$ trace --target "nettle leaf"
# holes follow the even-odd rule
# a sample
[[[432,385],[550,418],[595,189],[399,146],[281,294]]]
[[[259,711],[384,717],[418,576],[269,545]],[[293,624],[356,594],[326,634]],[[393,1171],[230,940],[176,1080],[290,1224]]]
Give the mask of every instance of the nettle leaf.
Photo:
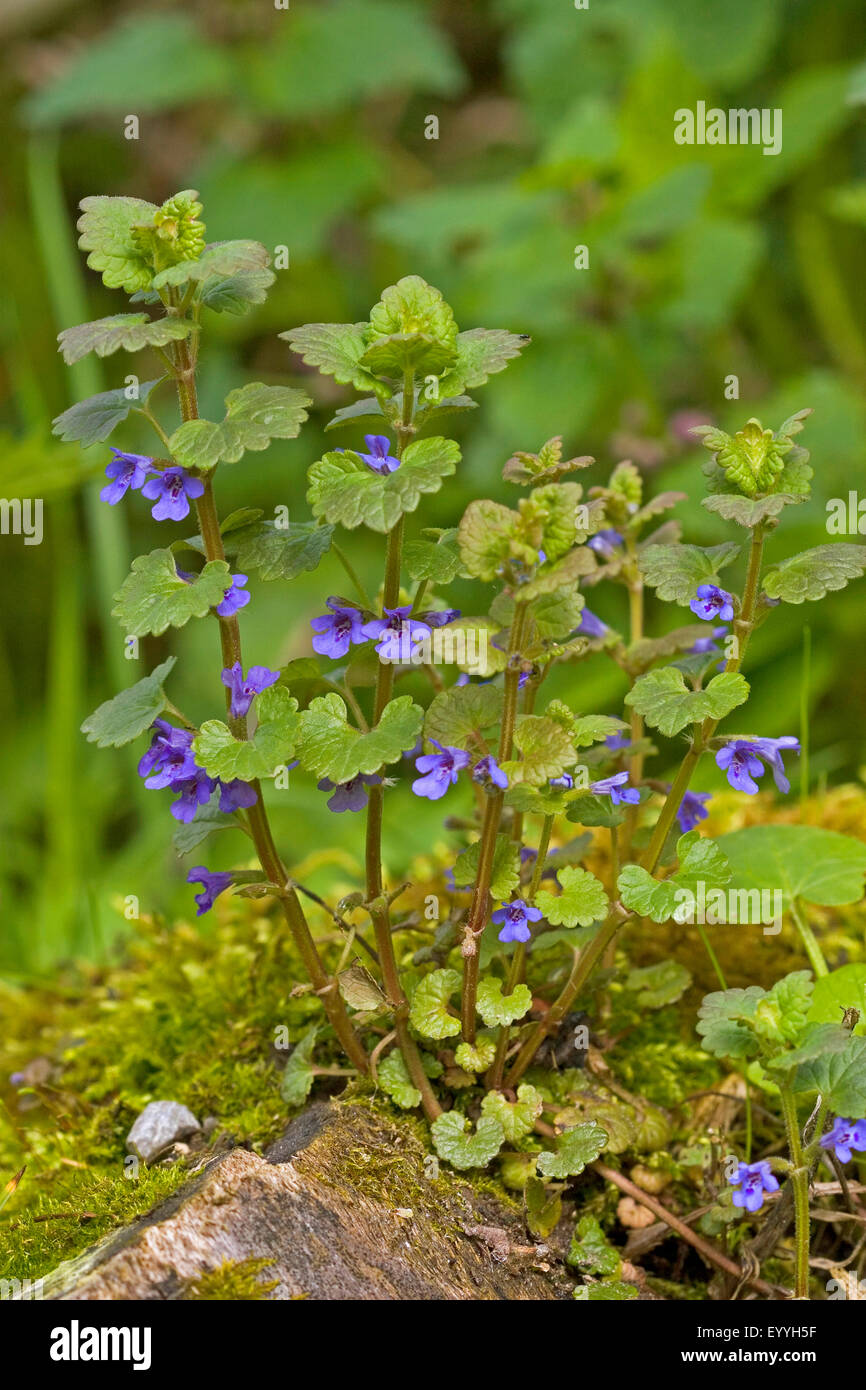
[[[520,758],[502,764],[511,785],[522,782],[540,786],[561,775],[565,769],[576,762],[577,756],[568,733],[562,726],[547,716],[525,715],[520,717],[515,728],[514,742]]]
[[[695,597],[697,588],[701,584],[717,582],[720,571],[732,563],[739,556],[742,546],[731,541],[705,548],[692,545],[649,545],[639,555],[639,566],[648,585],[657,590],[659,598],[685,606]]]
[[[825,1023],[841,1024],[844,1012],[852,1008],[858,1010],[861,1017],[854,1031],[860,1034],[866,1032],[866,963],[858,962],[845,965],[816,980],[808,1017],[810,1023]]]
[[[151,222],[159,210],[156,205],[136,198],[93,196],[81,200],[82,215],[78,221],[79,249],[89,252],[86,265],[102,274],[103,283],[110,288],[121,288],[131,294],[150,287],[153,271],[141,247],[134,238],[133,230],[136,225]]]
[[[496,838],[490,884],[490,894],[498,900],[508,900],[519,885],[519,846],[505,834],[499,834]],[[474,883],[478,868],[481,844],[480,839],[460,853],[454,864],[454,881],[457,886],[464,886]]]
[[[346,704],[335,691],[313,699],[300,716],[300,736],[298,752],[302,765],[317,776],[329,778],[336,783],[346,783],[360,773],[373,774],[384,765],[397,761],[405,751],[414,746],[421,728],[424,712],[407,696],[397,697],[386,706],[376,727],[365,734],[349,724]]]
[[[717,843],[728,859],[733,875],[732,886],[741,889],[771,889],[780,891],[784,908],[789,908],[792,901],[801,898],[821,905],[832,906],[858,902],[863,895],[864,877],[866,873],[866,846],[858,839],[813,826],[781,825],[756,825],[720,836]]]
[[[644,718],[649,725],[670,738],[690,724],[709,718],[720,720],[748,699],[749,685],[740,673],[729,672],[716,675],[703,690],[694,691],[687,688],[682,672],[672,667],[665,667],[650,672],[640,677],[625,698],[625,702]]]
[[[340,383],[353,385],[358,389],[373,388],[378,385],[375,377],[359,364],[367,348],[366,336],[370,325],[364,322],[352,324],[309,324],[278,334],[280,338],[287,341],[294,352],[298,353],[304,362],[315,367],[324,374],[332,376]]]
[[[471,389],[485,384],[489,377],[503,370],[522,350],[531,341],[527,335],[517,335],[504,330],[477,328],[458,333],[456,338],[454,363],[440,383],[440,392],[446,396],[459,395],[466,388]]]
[[[557,896],[544,889],[537,893],[534,902],[551,926],[590,926],[593,922],[604,919],[609,909],[609,899],[599,880],[591,873],[579,867],[564,867],[558,871],[557,878],[562,890],[561,894]]]
[[[627,727],[624,721],[612,716],[600,715],[588,715],[575,718],[571,728],[571,737],[574,744],[577,748],[584,748],[600,742]]]
[[[412,1083],[402,1053],[398,1048],[394,1048],[379,1064],[377,1070],[378,1082],[382,1089],[401,1109],[415,1109],[421,1102],[421,1093]]]
[[[133,353],[149,346],[164,346],[170,342],[185,339],[196,329],[195,322],[173,316],[151,319],[145,312],[114,315],[64,330],[57,336],[61,352],[66,363],[71,365],[92,352],[103,358],[121,349]]]
[[[201,303],[215,312],[225,312],[237,315],[245,314],[251,307],[265,302],[269,290],[275,279],[273,271],[269,269],[260,269],[240,272],[223,278],[213,278],[204,282],[200,294]]]
[[[498,1121],[504,1131],[506,1142],[514,1144],[531,1132],[543,1108],[543,1098],[533,1085],[524,1083],[517,1088],[517,1102],[509,1102],[499,1091],[491,1091],[486,1094],[481,1104],[482,1114]]]
[[[433,584],[448,584],[454,579],[461,567],[461,559],[456,543],[456,528],[444,533],[438,542],[420,540],[407,543],[404,549],[403,559],[405,567],[411,578],[417,581],[427,581]]]
[[[639,1007],[653,1009],[664,1007],[679,1000],[692,983],[691,971],[675,960],[666,960],[647,967],[631,970],[625,981],[625,988],[630,991],[637,991],[637,1003]]]
[[[501,1124],[494,1118],[482,1115],[473,1134],[467,1119],[458,1111],[452,1110],[438,1116],[431,1126],[431,1133],[437,1154],[454,1168],[460,1170],[486,1166],[499,1151],[505,1141],[505,1135]]]
[[[319,1029],[314,1026],[294,1047],[288,1059],[281,1079],[280,1092],[282,1099],[293,1107],[300,1107],[304,1105],[312,1088],[315,1077],[312,1060]]]
[[[489,976],[480,982],[477,992],[477,1010],[487,1027],[493,1027],[511,1024],[526,1014],[530,1007],[532,998],[529,988],[524,984],[518,984],[512,993],[503,996],[502,981]]]
[[[746,989],[738,988],[714,992],[704,997],[698,1016],[697,1032],[702,1036],[704,1049],[715,1056],[734,1059],[753,1057],[759,1052],[759,1043],[751,1024],[759,1004],[765,996],[765,991],[759,986],[750,986]]]
[[[299,731],[298,703],[285,687],[277,685],[264,690],[256,699],[255,708],[258,724],[252,739],[244,740],[236,739],[225,723],[219,720],[205,721],[193,742],[195,761],[212,777],[227,781],[239,778],[248,782],[271,776],[277,768],[285,764],[294,753]]]
[[[855,1121],[866,1117],[866,1038],[852,1035],[843,1050],[824,1054],[799,1066],[794,1076],[793,1089],[798,1092],[818,1091],[831,1111]]]
[[[131,572],[115,596],[115,605],[112,611],[128,636],[159,635],[170,626],[183,627],[191,617],[201,617],[222,601],[226,589],[230,587],[229,566],[225,561],[210,561],[189,583],[178,576],[173,554],[168,549],[158,549],[133,561]]]
[[[256,571],[263,580],[294,579],[301,573],[315,570],[330,547],[334,531],[334,527],[313,522],[298,522],[282,527],[271,521],[260,521],[229,536],[226,549],[236,557],[236,567],[241,572]]]
[[[83,449],[106,439],[129,414],[147,400],[150,393],[161,378],[138,385],[136,396],[129,398],[127,394],[129,388],[123,387],[96,394],[74,405],[55,418],[52,425],[52,432],[60,437],[63,442],[78,442]]]
[[[223,422],[218,424],[202,419],[187,421],[176,430],[168,442],[172,456],[183,467],[210,470],[220,462],[238,462],[246,451],[260,451],[267,448],[273,438],[287,439],[296,437],[308,415],[306,407],[312,403],[304,392],[283,386],[273,386],[253,382],[230,392],[226,398],[227,413]]]
[[[538,1170],[544,1177],[552,1179],[563,1179],[581,1174],[587,1165],[597,1159],[608,1143],[608,1133],[592,1120],[568,1130],[557,1138],[556,1152],[542,1152],[538,1158]]]
[[[134,740],[149,727],[165,707],[164,682],[176,663],[176,657],[170,657],[150,674],[99,707],[81,724],[81,731],[86,734],[89,742],[96,742],[98,747],[121,747]]]
[[[212,278],[224,279],[239,273],[267,269],[270,262],[269,253],[261,243],[251,240],[235,240],[208,244],[198,259],[181,261],[159,272],[153,279],[152,288],[158,290],[167,287],[178,287],[190,282],[199,283]]]
[[[474,1045],[463,1042],[455,1049],[455,1061],[457,1066],[468,1072],[475,1073],[486,1072],[495,1060],[496,1046],[494,1039],[490,1036],[478,1035]]]
[[[769,491],[774,487],[785,466],[785,455],[792,447],[790,439],[780,431],[777,436],[771,429],[764,429],[757,419],[751,418],[742,429],[732,436],[712,426],[698,426],[691,431],[714,454],[717,465],[731,482],[749,497],[753,497],[760,491]]]
[[[458,527],[458,543],[461,562],[470,576],[489,582],[495,579],[510,557],[512,540],[517,532],[519,517],[516,513],[504,505],[488,499],[478,499],[469,504]]]
[[[216,831],[240,828],[237,816],[223,813],[218,810],[218,803],[214,801],[198,808],[193,820],[189,822],[179,822],[175,827],[172,838],[172,844],[178,855],[184,855],[190,852],[212,833]]]
[[[416,1030],[425,1037],[438,1040],[457,1035],[461,1032],[460,1019],[448,1009],[451,996],[460,990],[462,982],[461,976],[457,971],[449,969],[438,969],[424,976],[419,983],[412,998],[409,1021]]]
[[[414,441],[404,451],[399,468],[386,476],[375,473],[352,451],[328,453],[309,469],[307,498],[316,517],[353,529],[362,524],[381,534],[391,530],[401,516],[416,509],[422,496],[439,491],[445,477],[452,475],[460,458],[459,445],[439,436]]]
[[[771,1042],[789,1044],[796,1042],[803,1031],[809,1014],[813,984],[811,971],[805,970],[790,973],[775,983],[758,1002],[754,1014],[753,1026],[757,1034]]]
[[[581,579],[591,575],[599,566],[594,552],[587,546],[580,546],[571,551],[556,563],[543,565],[533,578],[521,588],[521,597],[526,601],[534,601],[543,594],[552,593],[566,587],[576,585]]]
[[[436,695],[427,710],[424,722],[425,737],[452,747],[471,748],[475,734],[500,722],[504,698],[502,689],[486,684],[452,686]]]
[[[702,505],[708,510],[748,528],[753,528],[766,519],[779,515],[785,506],[802,503],[807,500],[807,493],[798,494],[779,492],[760,499],[754,499],[737,494],[713,494],[703,499]]]
[[[578,627],[585,601],[582,595],[575,590],[571,591],[564,588],[549,594],[544,594],[533,602],[531,612],[538,636],[544,639],[554,639],[566,637]]]
[[[770,570],[765,577],[763,587],[769,597],[793,604],[822,599],[828,592],[843,589],[851,579],[861,576],[866,568],[866,546],[841,542],[819,546],[791,557]]]

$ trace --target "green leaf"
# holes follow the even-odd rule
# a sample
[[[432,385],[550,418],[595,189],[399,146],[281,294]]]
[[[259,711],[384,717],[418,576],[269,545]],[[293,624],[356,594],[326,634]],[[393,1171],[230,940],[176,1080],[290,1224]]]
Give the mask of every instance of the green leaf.
[[[663,1007],[678,1001],[691,984],[693,979],[690,971],[677,961],[666,960],[647,967],[632,970],[626,978],[625,988],[630,991],[638,991],[636,1003],[641,1008],[654,1009]]]
[[[402,1109],[415,1109],[421,1102],[421,1093],[412,1083],[402,1054],[399,1048],[395,1048],[378,1064],[377,1073],[379,1084],[389,1097]]]
[[[618,732],[626,727],[625,722],[615,717],[602,715],[587,715],[574,719],[571,729],[571,736],[576,748],[584,748],[602,741]]]
[[[857,1120],[866,1117],[866,1038],[852,1035],[843,1051],[827,1053],[800,1066],[795,1074],[793,1088],[796,1092],[818,1091],[831,1111],[850,1119]]]
[[[498,900],[508,900],[517,888],[520,880],[519,859],[519,846],[504,832],[496,837],[489,893]],[[480,839],[459,854],[454,865],[454,881],[457,886],[464,886],[474,883],[478,868],[481,844]]]
[[[657,881],[641,865],[629,864],[623,867],[618,877],[618,891],[622,903],[632,911],[659,924],[672,918],[679,900],[676,885],[671,881]]]
[[[520,756],[502,765],[511,785],[522,782],[540,786],[559,776],[578,759],[567,731],[552,719],[546,716],[524,715],[518,719],[514,734],[514,744]]]
[[[66,364],[73,364],[91,352],[103,358],[121,349],[132,353],[149,346],[164,346],[170,342],[184,339],[192,333],[196,326],[192,321],[170,316],[152,319],[145,313],[125,313],[82,324],[62,331],[57,338]]]
[[[172,838],[172,844],[178,855],[184,855],[190,852],[206,839],[211,832],[240,828],[237,816],[220,812],[215,802],[199,807],[193,820],[189,822],[179,822],[175,827]]]
[[[396,284],[387,287],[370,313],[369,340],[375,342],[397,335],[424,335],[452,348],[458,334],[452,310],[439,290],[417,275],[410,275],[401,278]]]
[[[425,580],[435,585],[450,583],[456,576],[461,566],[460,556],[455,540],[457,531],[453,530],[444,534],[437,543],[424,540],[410,542],[405,546],[403,558],[405,567],[411,578],[417,581]]]
[[[612,1276],[620,1273],[621,1257],[619,1252],[609,1244],[596,1217],[588,1215],[580,1219],[574,1231],[566,1260],[567,1264],[584,1272],[599,1276]]]
[[[523,1017],[530,1008],[532,998],[529,988],[524,984],[518,984],[512,993],[503,996],[502,981],[491,976],[480,982],[477,992],[477,1010],[487,1027],[492,1027],[510,1024]]]
[[[725,855],[716,842],[693,831],[680,837],[677,843],[679,867],[674,876],[663,881],[656,880],[641,866],[634,864],[626,865],[620,873],[618,884],[621,900],[630,909],[659,923],[669,920],[689,920],[690,898],[684,900],[683,890],[693,897],[702,883],[704,890],[722,887],[730,881],[731,870]]]
[[[425,333],[395,333],[376,340],[368,346],[361,359],[361,365],[376,376],[402,382],[405,372],[411,371],[419,378],[439,374],[447,369],[454,360],[454,349]]]
[[[528,602],[533,602],[544,594],[553,593],[564,588],[574,586],[583,578],[592,574],[599,567],[595,554],[589,546],[580,546],[571,551],[555,564],[546,564],[521,588],[521,596]]]
[[[790,439],[763,427],[757,419],[753,418],[733,436],[711,426],[697,426],[691,432],[702,439],[702,443],[714,456],[716,464],[730,481],[749,497],[755,497],[757,493],[774,489],[785,464],[785,456],[792,448]]]
[[[866,963],[858,962],[845,965],[816,980],[807,1022],[812,1023],[831,1023],[840,1025],[845,1011],[853,1008],[860,1012],[860,1020],[855,1030],[858,1034],[866,1033]]]
[[[531,1234],[541,1241],[546,1241],[558,1224],[562,1214],[562,1201],[560,1193],[556,1190],[550,1193],[543,1182],[536,1177],[529,1176],[525,1189],[525,1216],[527,1227]],[[525,1159],[531,1157],[524,1154]]]
[[[703,506],[708,510],[748,528],[753,528],[766,519],[779,515],[785,506],[804,502],[808,499],[805,493],[798,494],[779,492],[760,499],[754,499],[737,494],[713,494],[703,499]]]
[[[425,1037],[439,1040],[458,1035],[461,1031],[460,1019],[450,1012],[448,1007],[451,996],[461,988],[462,980],[459,972],[449,969],[438,969],[424,976],[419,983],[413,995],[410,1013],[410,1024]]]
[[[750,986],[746,989],[738,988],[714,992],[704,997],[699,1013],[697,1032],[703,1037],[703,1048],[714,1056],[736,1059],[752,1057],[759,1052],[759,1044],[751,1023],[766,992],[759,986]]]
[[[456,1169],[461,1170],[486,1166],[499,1151],[505,1139],[504,1131],[498,1121],[489,1116],[483,1116],[479,1119],[474,1133],[469,1129],[469,1123],[459,1111],[452,1110],[439,1115],[431,1126],[431,1133],[438,1156]]]
[[[733,874],[732,886],[741,889],[779,889],[785,909],[799,898],[822,905],[833,906],[857,902],[863,895],[864,877],[866,873],[866,846],[858,839],[812,826],[782,825],[755,825],[719,837],[718,844],[727,857]]]
[[[659,598],[686,606],[696,595],[697,588],[700,584],[717,582],[720,571],[734,561],[741,551],[741,546],[730,541],[717,546],[705,548],[692,545],[649,545],[640,553],[639,564],[646,583],[657,590]]]
[[[99,747],[120,747],[134,740],[149,727],[166,705],[162,685],[176,663],[176,657],[170,657],[150,674],[99,707],[82,724],[81,731],[86,734],[89,742],[96,742]]]
[[[716,675],[703,690],[695,691],[687,689],[682,672],[672,667],[665,667],[650,672],[640,677],[625,698],[625,702],[644,718],[649,725],[667,736],[673,736],[690,724],[699,722],[706,718],[720,720],[748,698],[749,685],[740,673],[729,672]]]
[[[581,1174],[589,1163],[595,1161],[608,1143],[608,1134],[594,1120],[568,1130],[558,1138],[555,1152],[546,1151],[539,1155],[538,1168],[542,1176],[553,1179],[563,1179]]]
[[[866,568],[866,545],[839,542],[819,546],[791,557],[770,570],[765,576],[763,588],[770,597],[794,604],[822,599],[828,592],[843,589],[851,579],[861,576]]]
[[[305,572],[314,570],[330,548],[334,527],[311,522],[294,522],[284,528],[271,521],[259,521],[230,535],[225,549],[236,557],[236,569],[244,573],[253,570],[264,580],[285,579],[290,580]]]
[[[374,376],[359,364],[366,349],[366,335],[369,325],[362,322],[353,324],[308,324],[279,334],[307,364],[317,367],[320,372],[334,377],[338,383],[354,385],[358,390],[378,386]]]
[[[425,736],[447,746],[465,748],[471,747],[475,736],[485,729],[497,724],[501,718],[503,705],[503,691],[487,683],[462,686],[452,686],[436,695],[427,710],[424,722]]]
[[[829,1054],[843,1052],[847,1048],[851,1035],[847,1029],[833,1023],[820,1023],[806,1026],[793,1049],[783,1051],[773,1058],[765,1059],[764,1065],[769,1071],[786,1076],[795,1068]]]
[[[267,250],[261,243],[251,240],[236,240],[209,244],[197,259],[181,261],[163,270],[153,278],[152,288],[156,290],[166,287],[179,287],[190,282],[199,283],[212,278],[222,279],[239,274],[268,268],[270,259]]]
[[[472,501],[464,513],[458,528],[458,542],[461,561],[470,576],[489,582],[496,578],[511,556],[511,543],[516,534],[519,521],[517,513],[497,502],[485,499]]]
[[[583,792],[577,795],[571,800],[566,813],[568,821],[588,827],[596,827],[613,828],[623,823],[625,815],[622,805],[614,805],[608,795]]]
[[[271,386],[254,382],[230,392],[226,399],[227,413],[221,425],[202,419],[187,421],[174,432],[169,441],[172,457],[184,467],[209,470],[221,461],[235,463],[248,451],[260,451],[267,448],[273,438],[287,439],[296,437],[308,414],[306,407],[312,403],[304,392],[283,386]]]
[[[405,751],[414,746],[421,727],[424,712],[407,696],[400,696],[386,705],[377,727],[365,734],[349,725],[346,706],[339,694],[330,692],[312,700],[308,708],[301,713],[298,753],[304,767],[319,777],[327,777],[336,783],[345,783],[361,773],[372,774],[384,765],[397,761]]]
[[[182,627],[192,617],[201,617],[222,601],[225,591],[230,586],[229,565],[224,561],[210,561],[189,583],[178,576],[173,555],[170,550],[157,549],[133,561],[131,572],[116,595],[113,613],[128,636],[159,635],[169,626]]]
[[[136,198],[95,196],[81,200],[82,215],[78,221],[79,249],[89,252],[86,265],[102,274],[103,283],[110,288],[121,288],[130,294],[150,288],[153,270],[141,247],[134,238],[133,229],[137,224],[150,222],[158,211],[157,206]]]
[[[455,1051],[455,1061],[457,1066],[468,1072],[477,1073],[486,1072],[495,1060],[496,1045],[492,1037],[482,1035],[478,1035],[474,1046],[464,1042],[458,1045]]]
[[[201,290],[201,303],[215,312],[225,312],[237,315],[245,313],[248,309],[265,301],[270,287],[274,282],[276,276],[269,268],[242,272],[223,278],[213,278],[204,283]]]
[[[242,740],[236,738],[221,720],[206,720],[193,742],[193,751],[197,764],[205,769],[208,776],[226,781],[238,778],[248,782],[272,776],[276,768],[286,763],[294,753],[299,730],[298,704],[285,687],[277,685],[267,689],[257,696],[255,706],[258,723],[252,739]]]
[[[543,1108],[543,1098],[533,1085],[525,1083],[518,1086],[516,1102],[509,1102],[499,1091],[489,1091],[482,1100],[482,1114],[498,1121],[504,1131],[506,1142],[514,1144],[531,1132]]]
[[[758,1003],[755,1010],[753,1026],[758,1036],[764,1038],[773,1043],[790,1044],[798,1040],[806,1023],[811,1003],[811,995],[813,987],[811,971],[805,970],[790,973],[775,983]]]
[[[440,383],[440,392],[445,396],[460,395],[466,388],[471,389],[485,384],[489,377],[503,370],[518,355],[530,340],[527,335],[519,335],[503,330],[478,328],[458,333],[456,340],[456,358],[453,365]]]
[[[562,890],[561,894],[556,896],[546,890],[538,891],[533,904],[540,909],[549,923],[554,926],[590,926],[594,921],[604,920],[610,904],[607,895],[598,879],[591,873],[579,867],[565,867],[559,870],[557,877]]]
[[[351,529],[363,524],[375,531],[385,533],[392,529],[401,516],[416,509],[422,496],[439,491],[445,477],[452,475],[460,458],[460,447],[453,441],[438,436],[414,441],[405,449],[399,468],[385,476],[374,472],[352,451],[328,453],[308,470],[309,486],[307,497],[315,516]]]
[[[576,1287],[573,1296],[576,1301],[632,1301],[639,1298],[638,1288],[634,1285],[620,1280],[604,1280],[600,1282]]]
[[[129,388],[123,387],[97,394],[73,405],[54,419],[51,431],[65,442],[78,442],[84,449],[107,438],[119,424],[146,400],[159,379],[139,384],[134,398],[127,397]]]
[[[300,1107],[304,1105],[312,1088],[314,1077],[312,1061],[314,1049],[319,1030],[316,1026],[306,1033],[293,1049],[288,1059],[281,1079],[280,1090],[281,1097],[291,1107]]]

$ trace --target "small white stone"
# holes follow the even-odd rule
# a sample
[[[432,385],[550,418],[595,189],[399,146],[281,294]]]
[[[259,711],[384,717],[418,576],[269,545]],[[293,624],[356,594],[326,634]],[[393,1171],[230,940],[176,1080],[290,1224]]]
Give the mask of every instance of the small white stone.
[[[135,1121],[127,1137],[127,1148],[149,1165],[161,1153],[171,1145],[186,1138],[199,1131],[201,1127],[196,1118],[186,1106],[172,1101],[156,1101],[148,1104]]]

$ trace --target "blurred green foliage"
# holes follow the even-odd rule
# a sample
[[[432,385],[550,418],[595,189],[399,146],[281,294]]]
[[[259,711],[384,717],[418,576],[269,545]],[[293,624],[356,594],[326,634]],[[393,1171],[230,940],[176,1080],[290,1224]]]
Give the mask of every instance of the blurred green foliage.
[[[726,536],[724,522],[700,509],[699,450],[684,440],[693,412],[729,428],[755,413],[772,426],[803,405],[816,409],[807,433],[816,472],[814,501],[787,516],[769,558],[824,541],[824,499],[846,495],[863,478],[866,359],[862,241],[866,215],[862,110],[866,99],[866,14],[857,0],[592,0],[585,11],[557,0],[294,0],[285,11],[254,0],[194,0],[184,4],[41,1],[0,14],[6,59],[2,76],[4,305],[0,311],[0,495],[45,498],[46,543],[25,549],[20,537],[0,536],[4,580],[0,630],[0,913],[0,966],[26,975],[74,953],[100,954],[120,923],[110,899],[136,894],[147,909],[189,911],[162,797],[141,793],[130,756],[88,748],[78,724],[96,704],[168,655],[163,641],[144,643],[139,663],[128,663],[107,611],[131,556],[166,540],[140,504],[109,512],[96,498],[107,447],[82,452],[51,439],[49,420],[81,395],[122,384],[120,360],[63,369],[54,340],[59,328],[118,308],[74,248],[75,205],[85,194],[123,192],[160,202],[178,187],[200,189],[210,238],[252,237],[291,256],[267,303],[245,318],[211,317],[202,366],[203,412],[250,376],[307,387],[317,407],[299,442],[279,444],[219,479],[220,506],[287,504],[304,518],[303,468],[321,452],[323,423],[348,393],[293,360],[276,332],[308,320],[360,320],[385,284],[412,271],[442,288],[465,328],[480,323],[532,334],[533,344],[459,429],[466,464],[430,507],[427,523],[453,525],[472,495],[504,496],[500,467],[514,448],[534,450],[551,434],[563,433],[569,453],[595,453],[594,483],[622,456],[646,466],[653,489],[682,488],[691,499],[679,509],[688,539],[710,544]],[[812,622],[812,772],[839,779],[860,767],[865,678],[857,586],[813,610],[781,609],[749,654],[756,731],[798,733],[802,623]],[[342,580],[333,557],[286,591],[259,585],[244,621],[250,659],[272,663],[309,652],[309,619]],[[696,104],[783,109],[783,151],[774,158],[754,146],[683,146],[673,143],[673,111]],[[332,817],[301,783],[278,801],[276,827],[291,860],[329,840],[348,847],[358,828],[353,816]],[[174,696],[198,718],[213,713],[216,675],[212,630],[206,622],[183,631]],[[385,854],[395,874],[437,837],[438,810],[414,801],[410,817],[396,800],[388,817]],[[618,672],[599,663],[556,678],[581,710],[617,709],[624,689]],[[381,561],[372,538],[351,537],[351,551],[367,585],[376,589]],[[603,617],[621,623],[617,596],[597,600]],[[724,399],[725,377],[739,376],[740,400]],[[588,247],[589,268],[575,269],[576,247]],[[134,428],[121,438],[129,447],[147,447]]]

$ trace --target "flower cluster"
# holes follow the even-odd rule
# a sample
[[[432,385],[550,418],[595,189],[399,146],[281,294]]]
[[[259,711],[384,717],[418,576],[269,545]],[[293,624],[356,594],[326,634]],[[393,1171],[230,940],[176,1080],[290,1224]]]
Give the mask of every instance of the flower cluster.
[[[156,468],[152,457],[133,454],[112,447],[114,457],[105,470],[110,482],[100,492],[101,499],[112,505],[117,505],[130,490],[141,490],[143,496],[154,503],[151,514],[155,520],[182,520],[190,513],[190,501],[202,497],[205,486],[200,479],[191,475],[183,468],[175,465],[161,470]]]
[[[733,1204],[754,1214],[762,1207],[765,1194],[776,1192],[779,1188],[779,1181],[773,1174],[769,1161],[763,1160],[752,1164],[738,1163],[736,1170],[729,1180],[733,1189]]]
[[[187,823],[193,820],[199,807],[208,803],[214,794],[219,792],[219,811],[227,814],[254,805],[258,795],[253,787],[240,779],[225,782],[210,777],[196,764],[192,749],[194,732],[177,728],[159,717],[154,722],[154,732],[150,746],[139,762],[138,771],[148,789],[169,788],[179,796],[170,809],[175,819]]]

